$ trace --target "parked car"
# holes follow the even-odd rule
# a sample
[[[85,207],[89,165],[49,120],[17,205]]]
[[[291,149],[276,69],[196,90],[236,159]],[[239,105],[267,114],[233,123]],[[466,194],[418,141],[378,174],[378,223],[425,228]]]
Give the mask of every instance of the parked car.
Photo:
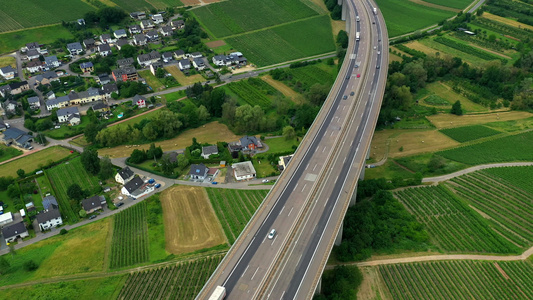
[[[160,185],[159,183],[155,185],[155,188],[160,188],[161,187],[161,183]]]
[[[264,179],[263,181],[262,179],[262,183],[267,183],[270,181],[268,179]]]
[[[347,95],[344,95],[343,98],[343,100],[346,100],[347,99]]]
[[[117,208],[125,204],[122,202],[120,202],[116,204],[116,206]]]
[[[97,215],[91,215],[89,218],[89,219],[93,219],[97,217]]]
[[[213,182],[211,183],[215,185],[219,183],[215,181],[213,181]]]
[[[151,184],[153,184],[155,181],[155,179],[151,178],[153,179],[149,179],[148,183]]]

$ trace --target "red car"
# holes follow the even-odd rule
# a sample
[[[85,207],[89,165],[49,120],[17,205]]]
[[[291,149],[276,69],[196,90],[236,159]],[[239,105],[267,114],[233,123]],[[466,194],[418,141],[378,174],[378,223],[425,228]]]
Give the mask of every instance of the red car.
[[[358,75],[355,77],[360,78],[360,74],[356,74]]]

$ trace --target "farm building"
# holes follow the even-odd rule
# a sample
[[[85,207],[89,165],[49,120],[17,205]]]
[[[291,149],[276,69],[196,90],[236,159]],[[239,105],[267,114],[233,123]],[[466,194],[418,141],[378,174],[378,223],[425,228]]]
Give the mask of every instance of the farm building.
[[[23,221],[9,226],[4,227],[2,230],[2,234],[4,239],[6,243],[10,243],[18,239],[19,238],[24,238],[28,236],[29,236],[29,234]]]
[[[256,177],[256,173],[255,169],[250,161],[246,161],[244,162],[232,164],[232,168],[233,170],[234,176],[237,181],[244,180],[252,179]]]
[[[190,168],[190,173],[189,171],[190,179],[201,180],[205,180],[205,179],[207,176],[209,169],[203,164],[192,164]]]
[[[39,213],[36,217],[40,230],[43,231],[53,228],[54,228],[63,224],[61,216],[58,208],[53,208],[49,210]]]
[[[119,170],[115,177],[116,182],[117,182],[124,185],[126,183],[132,179],[133,179],[134,175],[135,175],[133,171],[128,167],[122,168],[124,169]]]

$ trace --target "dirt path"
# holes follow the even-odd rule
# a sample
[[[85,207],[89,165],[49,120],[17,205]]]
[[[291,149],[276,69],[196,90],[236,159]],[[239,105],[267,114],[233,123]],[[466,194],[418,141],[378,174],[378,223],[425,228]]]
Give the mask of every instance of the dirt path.
[[[510,163],[500,163],[480,165],[472,167],[459,171],[449,174],[440,176],[424,178],[421,182],[431,182],[436,183],[444,181],[463,175],[480,170],[491,168],[500,167],[505,167],[528,166],[533,166],[533,162],[514,162]]]

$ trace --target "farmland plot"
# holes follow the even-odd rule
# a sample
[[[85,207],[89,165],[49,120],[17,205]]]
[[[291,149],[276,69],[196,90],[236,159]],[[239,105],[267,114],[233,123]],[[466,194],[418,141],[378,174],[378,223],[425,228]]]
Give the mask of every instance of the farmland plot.
[[[110,268],[118,268],[132,265],[148,261],[149,257],[148,233],[146,213],[146,201],[131,207],[123,211],[116,215],[114,220],[113,235],[111,246]]]
[[[194,299],[222,259],[223,255],[218,255],[181,263],[171,266],[147,271],[137,272],[130,274],[117,299],[179,299],[181,300]]]
[[[520,252],[518,248],[497,233],[490,229],[486,220],[485,220],[448,191],[442,186],[434,187],[410,188],[396,192],[395,195],[415,216],[419,222],[424,223],[434,243],[439,246],[442,250],[456,252],[463,252],[514,253]]]
[[[267,190],[240,190],[222,189],[206,188],[209,198],[220,221],[230,244],[233,244],[236,239],[244,228],[268,192]]]
[[[431,262],[391,265],[385,265],[378,267],[380,273],[393,299],[517,299],[533,299],[533,288],[531,284],[533,280],[533,267],[530,263],[522,261],[512,262],[465,261],[442,261],[438,262]]]
[[[432,3],[435,4],[449,7],[459,9],[463,9],[467,7],[472,1],[470,0],[424,0],[424,2]]]
[[[492,176],[499,178],[498,180],[503,180],[508,183],[513,183],[511,184],[533,195],[533,185],[531,184],[531,180],[533,177],[533,167],[529,166],[524,166],[522,167],[515,167],[495,168],[487,169],[482,171],[482,173],[486,173]]]
[[[471,126],[467,126],[454,128],[445,129],[441,129],[440,132],[461,143],[478,139],[495,135],[500,133],[502,133],[498,131],[491,128],[480,125],[475,125]]]
[[[269,109],[271,105],[271,99],[267,95],[272,95],[279,92],[267,83],[259,79],[253,78],[248,79],[230,83],[226,86],[244,102],[241,104],[248,104],[253,107],[253,106],[258,105],[265,109]]]

